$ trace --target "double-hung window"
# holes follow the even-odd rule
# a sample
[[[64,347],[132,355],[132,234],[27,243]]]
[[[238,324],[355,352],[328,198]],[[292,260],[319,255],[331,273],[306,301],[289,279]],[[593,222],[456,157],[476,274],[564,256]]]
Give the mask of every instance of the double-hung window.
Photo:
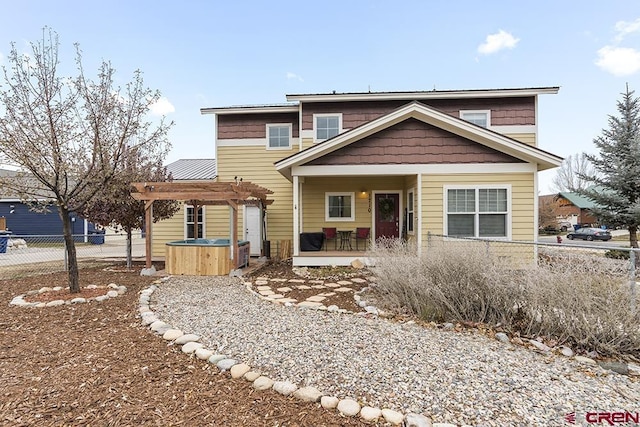
[[[490,127],[490,110],[460,110],[460,118],[464,120],[485,128]]]
[[[194,239],[194,206],[186,206],[185,219],[185,235],[187,239]],[[199,207],[197,215],[198,223],[197,238],[203,238],[203,226],[204,214],[203,207]]]
[[[509,219],[510,192],[508,187],[501,187],[483,188],[446,188],[446,227],[445,234],[450,236],[467,237],[499,237],[506,238],[510,236],[509,230],[510,226]]]
[[[267,124],[267,149],[291,149],[291,131],[292,127],[291,124]]]
[[[316,142],[327,140],[339,134],[342,129],[342,114],[314,114],[314,138]]]
[[[326,221],[353,221],[355,212],[355,198],[353,192],[347,192],[343,193],[325,193],[325,207],[326,205],[325,218]]]

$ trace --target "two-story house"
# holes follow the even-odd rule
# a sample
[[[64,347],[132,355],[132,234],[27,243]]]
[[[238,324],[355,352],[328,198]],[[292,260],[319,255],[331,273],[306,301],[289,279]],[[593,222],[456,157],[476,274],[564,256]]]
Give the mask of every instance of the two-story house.
[[[538,171],[560,166],[562,158],[538,148],[538,95],[558,93],[559,87],[405,92],[299,94],[285,97],[290,104],[279,105],[203,108],[201,113],[215,115],[215,154],[219,182],[231,181],[239,177],[272,190],[274,201],[266,213],[256,206],[246,206],[240,212],[239,235],[250,240],[253,254],[259,255],[265,239],[270,240],[271,254],[287,243],[291,245],[294,265],[345,265],[362,256],[365,242],[355,242],[355,237],[370,237],[373,242],[382,237],[403,237],[415,242],[419,251],[425,246],[428,232],[443,235],[483,237],[531,241],[537,237]],[[324,230],[338,230],[337,241],[325,241],[323,247],[309,245],[308,236],[316,236]],[[206,215],[227,215],[214,207]],[[229,236],[229,227],[218,231],[222,235]]]

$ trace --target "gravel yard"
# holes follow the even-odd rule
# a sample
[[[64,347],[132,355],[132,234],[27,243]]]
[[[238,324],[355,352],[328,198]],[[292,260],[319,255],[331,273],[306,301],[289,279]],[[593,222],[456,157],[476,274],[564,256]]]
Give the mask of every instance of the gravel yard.
[[[160,319],[184,331],[201,335],[205,347],[244,362],[277,380],[288,380],[300,385],[313,385],[325,393],[341,398],[352,397],[368,405],[430,415],[434,422],[479,425],[565,425],[564,415],[574,411],[579,415],[588,411],[639,410],[640,384],[637,379],[617,374],[561,356],[540,353],[524,348],[501,343],[473,331],[443,330],[359,315],[331,313],[282,305],[260,300],[237,279],[220,278],[173,277],[153,294],[152,305]]]

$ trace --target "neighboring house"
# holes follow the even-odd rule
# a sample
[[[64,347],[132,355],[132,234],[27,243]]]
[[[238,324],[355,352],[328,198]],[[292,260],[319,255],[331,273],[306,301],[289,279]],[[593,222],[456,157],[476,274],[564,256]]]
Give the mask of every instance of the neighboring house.
[[[558,192],[560,193],[550,195],[540,196],[541,203],[544,200],[550,200],[557,201],[558,205],[557,212],[558,217],[568,220],[572,225],[583,224],[594,224],[598,222],[597,218],[592,213],[591,209],[597,206],[595,202],[586,197],[574,192]]]
[[[278,246],[291,244],[294,265],[345,265],[363,254],[352,251],[309,252],[301,250],[299,236],[303,233],[316,233],[327,227],[348,230],[368,228],[373,239],[384,237],[404,237],[415,242],[420,252],[426,248],[428,233],[532,241],[537,237],[538,172],[559,166],[562,158],[538,148],[538,95],[558,93],[559,87],[509,89],[288,95],[286,105],[204,108],[201,113],[215,115],[215,154],[218,180],[223,182],[241,178],[272,190],[274,202],[264,216],[258,207],[246,206],[240,209],[239,236],[258,236],[258,248],[266,235],[273,256]],[[229,237],[227,222],[210,230],[206,220],[207,235]]]
[[[154,256],[164,256],[165,242],[193,238],[194,207],[184,202],[182,208],[171,218],[153,224],[152,241],[152,251]],[[215,181],[217,176],[216,159],[181,159],[165,166],[174,181],[187,182]],[[220,206],[202,206],[198,210],[198,238],[214,237],[226,225],[226,237],[228,234],[229,224],[227,212],[228,208]]]
[[[6,227],[13,235],[56,236],[61,236],[63,233],[62,223],[56,206],[52,203],[39,204],[38,209],[34,209],[30,204],[24,202],[14,194],[10,194],[6,191],[0,191],[0,218],[5,218]],[[75,213],[71,213],[72,229],[72,233],[78,235],[85,235],[78,238],[79,241],[86,240],[85,236],[95,230],[94,224],[82,218],[78,217]],[[0,176],[5,178],[15,176],[15,172],[10,170],[0,169]]]

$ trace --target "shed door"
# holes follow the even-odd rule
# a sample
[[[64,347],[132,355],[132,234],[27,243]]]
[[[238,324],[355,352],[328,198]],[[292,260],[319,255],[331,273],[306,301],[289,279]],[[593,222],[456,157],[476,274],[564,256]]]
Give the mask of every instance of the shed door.
[[[262,244],[261,235],[261,208],[254,206],[245,206],[245,230],[244,239],[250,242],[250,256],[260,256]]]

